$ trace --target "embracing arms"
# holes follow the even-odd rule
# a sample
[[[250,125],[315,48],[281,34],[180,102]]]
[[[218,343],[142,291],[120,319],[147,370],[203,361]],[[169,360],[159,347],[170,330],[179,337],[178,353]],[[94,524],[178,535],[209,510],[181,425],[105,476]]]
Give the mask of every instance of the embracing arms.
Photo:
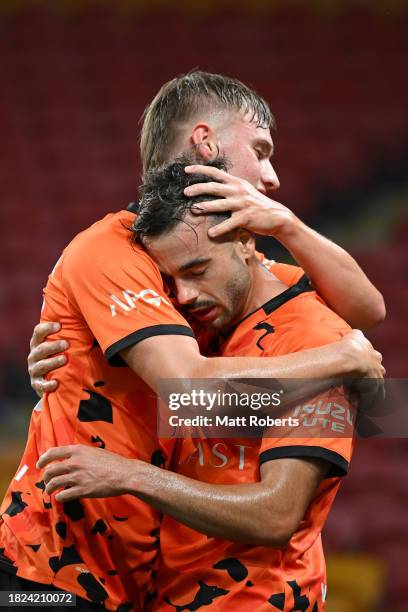
[[[291,458],[269,461],[261,466],[261,480],[257,483],[229,485],[204,483],[138,460],[125,458],[108,451],[82,445],[48,449],[39,460],[38,467],[43,468],[47,494],[51,494],[60,489],[68,487],[56,494],[57,501],[64,502],[81,497],[105,497],[126,494],[135,495],[161,512],[169,515],[186,525],[209,536],[255,545],[261,545],[279,548],[286,546],[302,519],[321,480],[325,477],[328,467],[327,461],[319,459]]]
[[[337,342],[287,355],[266,358],[250,357],[218,357],[208,358],[200,355],[196,341],[191,338],[183,336],[157,336],[146,339],[120,353],[127,363],[151,388],[156,389],[158,380],[168,378],[249,378],[324,378],[348,376],[355,377],[382,378],[385,370],[381,364],[382,357],[360,331],[354,330]],[[51,392],[57,388],[57,382],[43,377],[66,363],[66,356],[62,354],[52,357],[55,353],[65,351],[67,343],[63,340],[47,340],[47,336],[55,331],[52,323],[39,323],[34,330],[28,362],[32,388],[40,395],[45,392]]]

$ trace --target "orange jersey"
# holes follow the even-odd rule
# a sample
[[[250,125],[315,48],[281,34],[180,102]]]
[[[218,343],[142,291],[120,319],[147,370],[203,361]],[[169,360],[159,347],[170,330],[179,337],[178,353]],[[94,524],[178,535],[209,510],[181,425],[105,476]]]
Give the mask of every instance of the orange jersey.
[[[167,462],[157,442],[155,394],[121,361],[119,351],[151,336],[166,334],[193,335],[192,330],[167,299],[160,274],[155,264],[140,247],[131,245],[129,228],[134,218],[133,212],[123,211],[107,216],[76,237],[66,248],[50,276],[44,292],[43,321],[61,321],[62,331],[57,335],[69,341],[68,365],[52,373],[59,384],[57,391],[44,397],[32,414],[27,443],[20,465],[1,506],[0,546],[5,556],[13,562],[19,576],[32,581],[54,585],[114,610],[123,605],[140,609],[150,587],[151,569],[157,553],[160,516],[149,506],[132,496],[82,500],[61,504],[45,494],[41,471],[35,467],[39,456],[50,447],[79,443],[104,448],[130,458],[136,458],[162,466]]]
[[[304,270],[300,267],[288,264],[279,263],[273,260],[266,260],[262,254],[258,254],[259,257],[264,265],[283,283],[290,287],[298,283],[300,279],[304,276]]]
[[[257,252],[257,257],[263,264],[276,278],[289,287],[297,283],[304,274],[303,269],[297,266],[287,264],[279,263],[273,260],[269,260],[261,253]],[[202,327],[200,323],[187,315],[187,318],[193,329],[200,347],[200,352],[206,355],[213,354],[212,344],[218,345],[217,334],[209,329]],[[176,309],[178,305],[174,302]]]
[[[346,428],[348,437],[330,436],[322,427],[320,436],[231,439],[179,439],[179,460],[176,471],[188,477],[210,483],[221,484],[253,483],[260,480],[260,465],[275,459],[293,457],[314,457],[326,460],[329,466],[327,477],[321,482],[301,523],[286,549],[279,550],[258,546],[250,546],[208,537],[177,522],[168,516],[164,517],[161,530],[161,555],[157,580],[158,594],[155,610],[196,610],[201,607],[222,612],[226,610],[242,611],[299,610],[314,612],[324,610],[326,589],[325,565],[321,542],[321,531],[343,475],[347,473],[353,447],[352,428]],[[220,347],[220,353],[225,356],[276,356],[328,344],[341,338],[350,328],[319,299],[305,277],[244,319]],[[342,405],[343,416],[348,404],[341,389],[331,389],[320,396],[328,407],[332,401]],[[300,269],[290,266],[282,267],[271,265],[270,269],[284,281],[301,277]]]

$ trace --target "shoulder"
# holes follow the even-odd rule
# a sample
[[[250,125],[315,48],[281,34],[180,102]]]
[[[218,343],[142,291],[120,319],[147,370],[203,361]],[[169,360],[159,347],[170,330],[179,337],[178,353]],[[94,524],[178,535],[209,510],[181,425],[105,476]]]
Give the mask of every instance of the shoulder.
[[[281,320],[283,325],[286,328],[288,340],[290,337],[296,348],[293,350],[299,350],[321,346],[340,340],[351,328],[344,320],[327,306],[316,293],[314,290],[297,296],[287,304]]]
[[[305,273],[301,267],[293,265],[281,263],[271,260],[264,259],[262,262],[280,281],[289,286],[296,284],[302,277]]]
[[[122,270],[131,273],[139,272],[144,274],[150,273],[157,277],[159,273],[156,265],[140,245],[133,244],[131,240],[131,227],[134,216],[126,211],[123,211],[108,215],[77,235],[66,248],[63,254],[63,267],[65,272],[69,274],[94,274],[97,270],[107,275],[112,271]]]

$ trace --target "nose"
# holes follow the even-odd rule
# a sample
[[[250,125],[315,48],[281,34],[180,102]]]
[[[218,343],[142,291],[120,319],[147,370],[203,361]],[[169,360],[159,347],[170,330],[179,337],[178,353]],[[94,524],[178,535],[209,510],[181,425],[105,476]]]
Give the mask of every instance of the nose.
[[[192,284],[184,280],[177,280],[175,284],[177,302],[181,305],[193,304],[197,300],[198,296],[198,292],[192,285]]]
[[[276,172],[270,161],[271,160],[265,160],[263,165],[261,178],[264,186],[267,192],[273,191],[277,190],[280,186],[280,182]]]

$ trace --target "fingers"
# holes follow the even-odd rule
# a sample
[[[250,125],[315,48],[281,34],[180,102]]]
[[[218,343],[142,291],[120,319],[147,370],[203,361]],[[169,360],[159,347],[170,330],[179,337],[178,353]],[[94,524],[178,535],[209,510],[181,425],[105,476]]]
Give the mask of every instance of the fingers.
[[[243,201],[232,197],[227,197],[229,198],[208,201],[204,202],[200,202],[192,205],[191,212],[197,214],[208,214],[220,212],[238,212],[245,207]]]
[[[59,322],[48,322],[46,323],[40,323],[35,326],[32,337],[30,341],[30,349],[32,349],[40,344],[45,340],[47,336],[60,330],[61,326]]]
[[[216,225],[212,226],[208,229],[208,235],[213,238],[220,236],[227,233],[240,227],[244,227],[245,223],[243,218],[240,214],[235,214],[228,219]]]
[[[33,389],[39,397],[42,397],[44,393],[48,393],[52,392],[56,390],[58,386],[58,381],[53,380],[49,381],[42,378],[37,379],[31,379],[31,385]]]
[[[51,462],[56,460],[67,459],[71,457],[74,451],[75,446],[62,446],[60,447],[53,447],[49,449],[44,453],[41,456],[37,462],[36,466],[38,469],[42,469]]]
[[[40,397],[46,392],[53,392],[58,386],[58,382],[51,380],[49,381],[44,378],[45,375],[63,366],[67,363],[67,358],[64,354],[49,358],[49,356],[67,349],[69,345],[64,339],[59,341],[43,342],[38,346],[32,346],[31,351],[28,357],[28,369],[31,381],[31,386]]]
[[[378,351],[374,350],[375,357],[378,359],[379,363],[379,371],[381,378],[384,378],[386,371],[383,365],[382,366],[383,358],[382,354]]]
[[[219,169],[212,166],[208,166],[197,164],[193,164],[185,168],[185,172],[188,174],[201,174],[206,175],[221,181],[233,181],[234,177],[224,171]]]
[[[189,186],[184,189],[184,194],[188,197],[195,197],[201,195],[211,195],[223,197],[225,198],[232,195],[235,195],[236,190],[235,187],[221,183],[215,182],[208,182],[206,183],[199,183]]]
[[[57,502],[64,503],[71,501],[80,497],[81,497],[81,489],[78,487],[73,486],[60,492],[56,494],[55,498]]]
[[[70,463],[66,460],[64,461],[60,461],[47,466],[43,474],[43,479],[45,484],[49,484],[51,480],[58,476],[66,474],[70,471]]]
[[[57,340],[55,341],[43,341],[40,345],[32,347],[28,358],[28,363],[35,363],[39,361],[66,350],[70,346],[66,340]]]
[[[29,368],[29,374],[32,379],[43,378],[47,374],[52,371],[61,367],[67,363],[67,357],[64,355],[60,355],[47,359],[37,360],[33,363],[30,362]]]
[[[45,494],[50,495],[58,489],[64,488],[68,486],[69,487],[75,485],[75,479],[72,474],[65,474],[58,477],[51,479],[46,486],[45,490]]]

